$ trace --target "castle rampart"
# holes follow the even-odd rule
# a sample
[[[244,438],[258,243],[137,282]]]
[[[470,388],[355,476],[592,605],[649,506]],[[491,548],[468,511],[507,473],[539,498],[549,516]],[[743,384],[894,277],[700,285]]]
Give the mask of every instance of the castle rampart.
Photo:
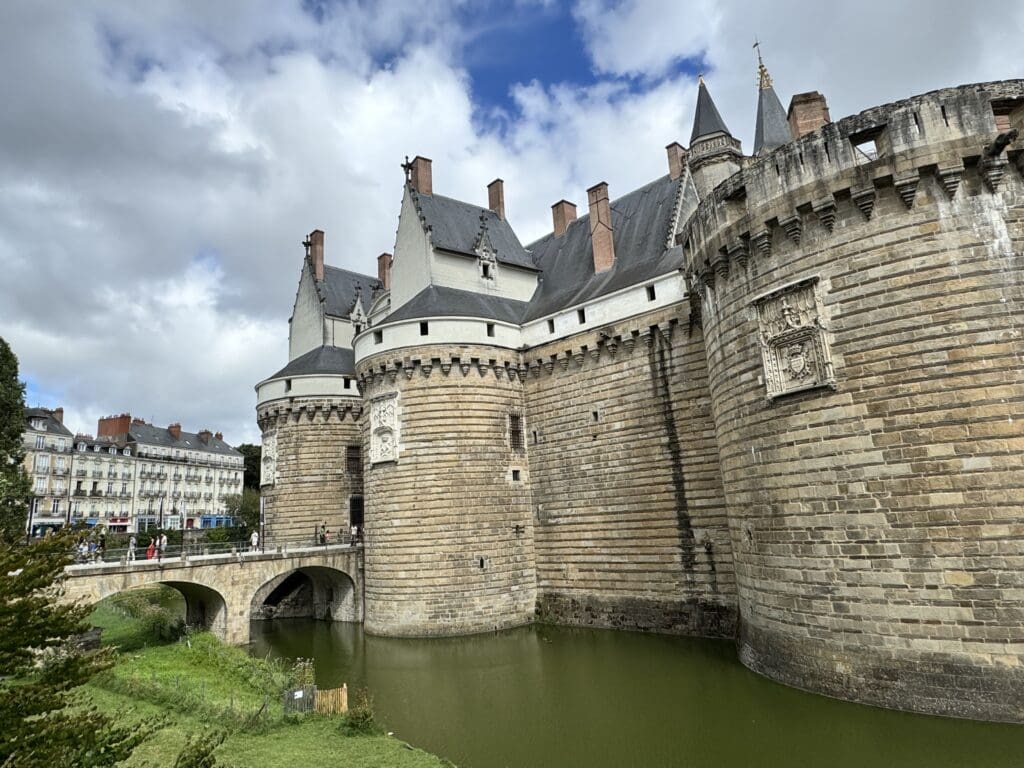
[[[1022,156],[1014,143],[1008,156],[996,142],[998,118],[1024,99],[1024,82],[1015,81],[943,90],[847,118],[752,162],[704,199],[685,234],[691,277],[701,296],[711,401],[731,529],[741,621],[740,654],[747,666],[789,684],[867,703],[944,714],[1019,721],[1024,717],[1024,472],[1019,461],[1024,449],[1024,291],[1020,280],[1024,239],[1024,181],[1012,165]],[[860,153],[855,144],[871,136],[878,157]]]

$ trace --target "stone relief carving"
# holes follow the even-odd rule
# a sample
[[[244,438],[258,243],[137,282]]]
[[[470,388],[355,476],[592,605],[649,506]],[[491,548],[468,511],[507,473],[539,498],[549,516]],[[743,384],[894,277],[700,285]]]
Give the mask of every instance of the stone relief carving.
[[[261,486],[276,484],[278,479],[277,460],[277,439],[276,432],[272,432],[263,436],[262,443],[262,453],[260,482]]]
[[[397,408],[397,395],[393,393],[371,401],[370,419],[370,463],[377,463],[398,460],[398,434],[399,426]]]
[[[817,277],[782,288],[755,301],[767,397],[771,400],[784,394],[820,387],[834,387],[835,381],[833,366],[820,304],[817,294]]]

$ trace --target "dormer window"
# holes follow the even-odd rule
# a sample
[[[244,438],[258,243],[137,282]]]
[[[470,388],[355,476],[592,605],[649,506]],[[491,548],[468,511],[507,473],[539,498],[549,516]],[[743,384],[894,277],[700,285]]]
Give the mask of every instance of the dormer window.
[[[45,422],[43,419],[35,418],[31,420],[31,425],[33,429],[40,430],[45,430]]]
[[[86,444],[84,443],[78,443],[77,448],[78,452],[84,452],[86,449]]]
[[[117,451],[115,447],[110,447],[107,452],[111,455],[116,455]]]

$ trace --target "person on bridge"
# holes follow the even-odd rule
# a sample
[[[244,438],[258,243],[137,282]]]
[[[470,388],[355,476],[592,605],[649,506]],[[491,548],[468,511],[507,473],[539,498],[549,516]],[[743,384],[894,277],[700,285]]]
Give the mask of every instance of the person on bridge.
[[[166,535],[164,532],[160,532],[157,541],[157,552],[158,560],[162,560],[162,558],[166,552],[168,540]]]
[[[148,546],[146,551],[146,555],[147,559],[154,559],[156,552],[156,543],[155,539],[151,536],[150,542]]]
[[[133,534],[131,534],[128,542],[127,559],[128,562],[134,562],[136,559],[136,550],[137,542],[136,537],[133,532]]]
[[[259,534],[257,530],[253,530],[250,536],[250,552],[258,552]]]

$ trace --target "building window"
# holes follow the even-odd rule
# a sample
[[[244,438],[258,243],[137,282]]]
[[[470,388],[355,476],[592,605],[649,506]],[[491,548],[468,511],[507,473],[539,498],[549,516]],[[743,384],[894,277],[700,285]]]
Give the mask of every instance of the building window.
[[[512,480],[515,482],[519,482],[521,479],[521,470],[517,469],[512,469]]]
[[[577,309],[577,315],[579,324],[586,324],[586,314],[584,308]]]
[[[488,337],[495,337],[495,323],[486,323],[486,332]]]
[[[362,325],[358,323],[354,325],[354,332],[357,336],[362,330]]]
[[[41,436],[36,436],[35,441],[35,448],[38,450],[42,450],[45,446],[45,437]]]
[[[352,496],[350,499],[350,525],[361,528],[364,523],[364,500],[362,496]]]
[[[41,430],[45,429],[45,423],[43,419],[32,419],[31,424],[32,428],[37,430]]]
[[[547,320],[547,326],[549,334],[555,332],[555,323],[553,318]]]
[[[49,455],[44,454],[37,457],[36,464],[36,472],[47,472],[49,469]]]
[[[362,473],[362,454],[360,445],[348,445],[346,448],[346,466],[347,472],[351,475],[357,475]]]
[[[290,392],[292,388],[292,380],[290,379],[286,379],[285,382],[285,390],[286,392]]]
[[[343,385],[344,389],[350,389],[351,387],[351,379],[347,377],[346,376],[343,380]]]
[[[65,450],[66,446],[66,440],[63,438],[58,438],[58,450],[63,451]]]
[[[654,301],[656,298],[656,291],[654,285],[647,285],[646,288],[647,301]]]
[[[381,344],[383,340],[383,332],[380,330],[374,331],[373,338],[375,344]]]
[[[123,455],[127,457],[132,455],[131,454],[131,449],[126,447],[123,451]]]
[[[429,327],[428,322],[419,322],[419,331],[421,336],[427,336],[429,331]]]
[[[35,486],[35,495],[41,495],[45,494],[47,482],[46,478],[37,478]]]
[[[509,419],[509,431],[510,447],[514,450],[522,450],[524,446],[522,418],[520,414],[510,414]]]
[[[83,452],[87,449],[85,443],[79,443],[78,446],[78,450],[79,452]]]

